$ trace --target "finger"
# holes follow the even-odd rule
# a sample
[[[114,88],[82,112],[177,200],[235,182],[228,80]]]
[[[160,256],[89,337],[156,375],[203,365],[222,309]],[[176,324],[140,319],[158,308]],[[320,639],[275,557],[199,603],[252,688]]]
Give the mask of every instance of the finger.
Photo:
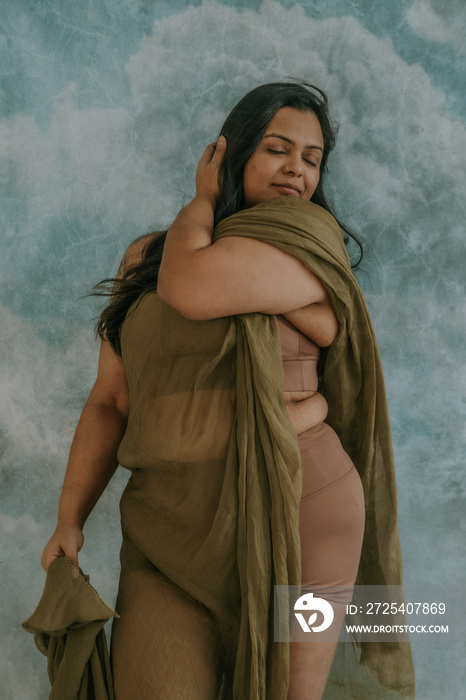
[[[225,136],[222,134],[221,134],[218,139],[216,143],[216,148],[219,149],[225,150],[226,148],[227,142]]]
[[[69,560],[73,567],[73,571],[72,573],[73,577],[79,576],[78,550],[77,546],[74,542],[72,546],[67,546],[66,549],[63,546],[64,554]]]
[[[41,565],[43,569],[44,569],[46,573],[50,564],[53,559],[49,556],[42,555],[41,560]]]
[[[205,148],[203,155],[200,160],[200,163],[207,164],[214,160],[218,161],[222,159],[226,149],[226,138],[221,134],[217,141],[210,144]]]
[[[215,145],[215,150],[213,155],[212,160],[221,161],[225,153],[227,145],[226,138],[222,135],[220,135]]]
[[[215,142],[210,144],[205,148],[205,149],[201,158],[199,162],[199,165],[208,165],[211,161],[215,151]]]
[[[53,562],[58,558],[67,557],[72,565],[73,569],[72,574],[73,577],[79,577],[79,566],[77,552],[77,548],[60,547],[58,551],[53,552],[49,553],[44,553],[41,558],[41,564],[44,570],[47,572],[50,565]]]
[[[69,554],[67,554],[67,557],[72,565],[73,568],[72,575],[75,578],[79,576],[79,565],[77,557],[77,553],[74,557]]]
[[[42,556],[41,559],[41,564],[46,573],[47,572],[49,567],[52,562],[59,558],[63,557],[65,555],[62,553],[53,553],[51,554],[47,554]]]

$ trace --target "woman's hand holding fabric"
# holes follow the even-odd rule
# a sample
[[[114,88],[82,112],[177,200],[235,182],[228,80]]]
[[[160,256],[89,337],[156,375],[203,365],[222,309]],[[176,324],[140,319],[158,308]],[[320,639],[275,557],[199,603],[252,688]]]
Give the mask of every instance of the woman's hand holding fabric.
[[[74,568],[74,575],[79,576],[78,552],[83,548],[84,536],[80,527],[76,525],[67,523],[59,523],[43,552],[41,559],[42,568],[47,572],[49,565],[56,559],[65,555],[70,560]]]

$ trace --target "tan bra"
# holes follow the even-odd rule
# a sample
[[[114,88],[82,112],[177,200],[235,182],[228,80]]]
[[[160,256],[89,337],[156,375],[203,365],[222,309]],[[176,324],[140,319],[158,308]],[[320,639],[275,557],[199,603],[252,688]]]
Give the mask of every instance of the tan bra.
[[[280,333],[281,345],[284,373],[284,391],[317,391],[318,385],[317,364],[320,354],[320,348],[306,336],[300,332],[281,315],[276,316]]]

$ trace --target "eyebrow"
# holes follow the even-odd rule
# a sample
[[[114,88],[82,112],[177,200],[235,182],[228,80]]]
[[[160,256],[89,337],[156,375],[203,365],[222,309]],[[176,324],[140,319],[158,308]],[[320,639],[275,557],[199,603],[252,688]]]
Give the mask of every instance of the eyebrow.
[[[287,137],[277,133],[270,133],[272,134],[267,134],[263,137],[266,138],[273,138],[271,137],[279,138],[283,140],[291,145],[295,145],[295,142]],[[323,151],[322,147],[315,145],[308,145],[304,147],[306,148],[304,149],[314,149],[323,152]]]

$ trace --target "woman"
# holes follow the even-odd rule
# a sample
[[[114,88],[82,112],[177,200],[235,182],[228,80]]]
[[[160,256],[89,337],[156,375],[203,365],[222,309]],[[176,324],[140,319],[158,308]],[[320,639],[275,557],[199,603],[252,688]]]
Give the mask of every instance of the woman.
[[[70,454],[58,515],[58,525],[41,558],[46,570],[52,560],[66,554],[77,568],[77,554],[83,544],[82,525],[120,462],[133,472],[121,502],[123,540],[116,620],[111,639],[116,698],[322,698],[337,642],[308,643],[295,641],[289,646],[272,642],[270,587],[274,584],[351,588],[357,578],[365,523],[364,494],[358,470],[370,485],[368,509],[379,538],[379,522],[387,523],[388,542],[398,554],[394,513],[373,515],[373,466],[359,459],[359,444],[352,450],[358,457],[357,471],[338,438],[325,422],[329,405],[317,388],[317,362],[322,348],[331,346],[324,373],[324,389],[329,391],[330,414],[347,412],[331,381],[325,383],[337,338],[350,338],[354,356],[356,334],[342,333],[345,270],[333,284],[334,270],[347,264],[339,247],[341,234],[329,212],[322,183],[330,150],[335,146],[324,93],[306,83],[273,83],[248,92],[227,118],[217,142],[207,147],[196,170],[196,197],[177,217],[165,238],[154,233],[131,244],[124,257],[111,301],[98,326],[102,338],[98,377],[81,416]],[[327,242],[297,243],[303,226],[338,236],[334,263],[328,260]],[[367,557],[360,575],[378,568],[382,580],[360,576],[361,583],[387,583],[388,558],[383,551],[376,562]],[[382,683],[395,687],[379,668],[383,654],[366,652],[367,669]],[[409,664],[399,664],[399,689],[409,697]],[[342,422],[342,435],[350,425],[349,447],[355,442],[354,419]],[[334,600],[338,624],[342,624],[345,600]],[[354,381],[354,357],[345,375]],[[364,318],[359,300],[354,319]],[[375,402],[384,401],[380,381]]]

